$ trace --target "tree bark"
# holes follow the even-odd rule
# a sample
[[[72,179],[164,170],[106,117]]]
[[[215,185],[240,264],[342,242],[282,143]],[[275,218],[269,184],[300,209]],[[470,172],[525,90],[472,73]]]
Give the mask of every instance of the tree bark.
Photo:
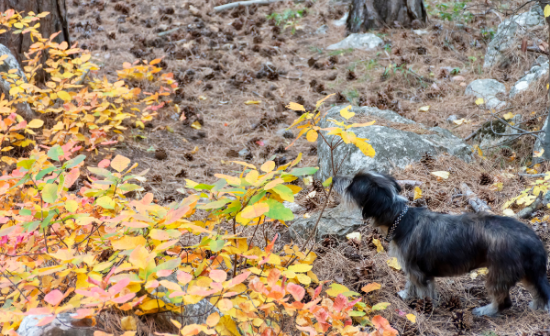
[[[427,20],[427,13],[424,5],[423,0],[352,0],[350,7],[350,11],[347,22],[347,29],[349,33],[356,33],[362,30],[377,29],[385,26],[408,27],[419,28],[426,24]]]
[[[23,14],[31,11],[37,14],[44,12],[48,12],[51,14],[40,20],[40,26],[39,30],[44,38],[48,38],[59,31],[60,33],[54,40],[59,43],[65,41],[71,46],[67,21],[67,9],[65,0],[0,0],[0,12],[12,9]],[[0,43],[7,46],[20,63],[25,58],[23,53],[27,51],[33,42],[28,34],[23,35],[21,34],[16,35],[8,33],[0,34]]]

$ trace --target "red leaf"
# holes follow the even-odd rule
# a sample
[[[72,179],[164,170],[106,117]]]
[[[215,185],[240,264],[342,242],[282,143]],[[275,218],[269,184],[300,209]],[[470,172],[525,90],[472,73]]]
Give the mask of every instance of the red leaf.
[[[74,319],[82,319],[94,315],[95,311],[94,309],[79,309],[75,312],[78,314],[70,316]]]
[[[110,300],[113,302],[114,302],[118,304],[126,302],[130,300],[135,297],[135,293],[130,293],[122,296]]]
[[[241,283],[246,280],[251,273],[252,272],[248,271],[241,274],[230,280],[226,287],[226,288],[230,288],[235,286]]]
[[[193,276],[191,274],[181,271],[177,271],[177,281],[184,285],[188,283],[192,280]]]
[[[338,312],[342,310],[346,305],[348,302],[347,298],[341,294],[340,294],[335,298],[333,308]]]
[[[301,286],[291,283],[290,282],[287,286],[286,290],[291,294],[296,301],[301,301],[303,298],[305,294],[305,289]]]
[[[312,300],[316,299],[319,295],[322,290],[323,285],[322,281],[316,289],[315,288],[314,297],[313,295]]]
[[[297,326],[297,329],[301,330],[301,331],[309,333],[309,336],[313,336],[317,335],[317,333],[313,327],[303,327]]]
[[[275,268],[270,270],[267,280],[268,285],[272,287],[278,280],[280,278],[281,272],[277,269]]]
[[[225,271],[221,270],[213,270],[211,271],[210,272],[209,277],[216,282],[220,283],[221,282],[225,281],[227,277],[227,273]]]
[[[110,287],[108,291],[110,295],[115,295],[119,293],[125,288],[127,287],[130,282],[130,279],[128,278],[124,278],[116,283],[114,286]]]
[[[98,167],[103,168],[108,168],[110,165],[110,160],[106,159],[103,160],[98,163]]]
[[[184,206],[180,208],[175,210],[170,210],[166,216],[165,226],[171,224],[175,222],[181,218],[190,211],[190,207],[188,206]]]
[[[171,273],[172,275],[173,270],[169,269],[165,269],[167,270],[161,270],[156,272],[157,276],[160,277],[166,277],[170,275]]]
[[[53,316],[49,316],[45,317],[39,321],[39,323],[35,326],[43,326],[48,324],[55,320],[56,316],[57,315],[51,315]]]
[[[53,306],[56,306],[63,300],[64,296],[62,292],[58,290],[54,290],[50,292],[49,292],[44,298],[45,301]]]

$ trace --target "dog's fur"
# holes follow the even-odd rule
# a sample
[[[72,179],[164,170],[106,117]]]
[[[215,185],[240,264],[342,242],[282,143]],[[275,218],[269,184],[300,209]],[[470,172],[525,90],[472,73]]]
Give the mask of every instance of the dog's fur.
[[[494,315],[512,305],[508,290],[521,280],[533,297],[530,308],[550,310],[550,286],[546,276],[547,254],[542,242],[531,228],[512,218],[485,214],[470,213],[459,215],[451,215],[432,212],[425,208],[409,208],[396,228],[389,249],[390,255],[397,258],[408,278],[406,288],[398,294],[404,299],[430,298],[436,302],[438,298],[433,278],[463,275],[477,268],[486,267],[490,270],[485,283],[492,302],[488,305],[474,309],[473,313],[477,315]],[[336,176],[334,180],[334,188],[342,197],[344,202],[358,206],[362,211],[363,218],[373,218],[375,227],[386,234],[406,206],[407,200],[399,194],[401,188],[392,176],[370,172],[362,172],[353,177]]]

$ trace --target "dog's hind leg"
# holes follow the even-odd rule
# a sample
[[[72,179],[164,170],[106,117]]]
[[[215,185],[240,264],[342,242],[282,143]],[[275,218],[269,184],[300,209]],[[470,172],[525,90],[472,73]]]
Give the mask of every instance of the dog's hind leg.
[[[503,274],[490,270],[487,278],[486,287],[491,298],[491,303],[485,306],[476,308],[471,312],[475,315],[482,316],[484,315],[489,316],[494,316],[500,311],[512,307],[512,302],[509,295],[509,289],[517,282]]]
[[[534,310],[545,310],[550,311],[550,285],[545,274],[539,276],[533,281],[526,279],[522,281],[533,297],[533,301],[529,305],[530,308]]]

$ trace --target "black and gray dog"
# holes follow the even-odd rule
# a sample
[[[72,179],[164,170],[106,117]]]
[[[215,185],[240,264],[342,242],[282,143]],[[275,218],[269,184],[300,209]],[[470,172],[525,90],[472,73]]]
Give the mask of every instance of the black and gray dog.
[[[472,310],[475,315],[494,315],[512,305],[509,293],[510,288],[521,280],[533,297],[530,308],[550,310],[550,285],[546,276],[547,254],[541,241],[532,229],[515,219],[487,214],[473,214],[451,215],[432,212],[425,208],[408,208],[406,199],[399,195],[401,188],[392,176],[370,172],[363,172],[351,177],[337,176],[334,180],[334,188],[343,197],[343,202],[357,206],[362,210],[363,219],[374,218],[374,226],[387,235],[385,240],[390,241],[389,254],[397,258],[408,278],[406,288],[398,294],[404,299],[427,298],[438,300],[434,278],[462,275],[478,268],[487,267],[489,271],[487,277],[486,286],[491,298],[491,304]]]

